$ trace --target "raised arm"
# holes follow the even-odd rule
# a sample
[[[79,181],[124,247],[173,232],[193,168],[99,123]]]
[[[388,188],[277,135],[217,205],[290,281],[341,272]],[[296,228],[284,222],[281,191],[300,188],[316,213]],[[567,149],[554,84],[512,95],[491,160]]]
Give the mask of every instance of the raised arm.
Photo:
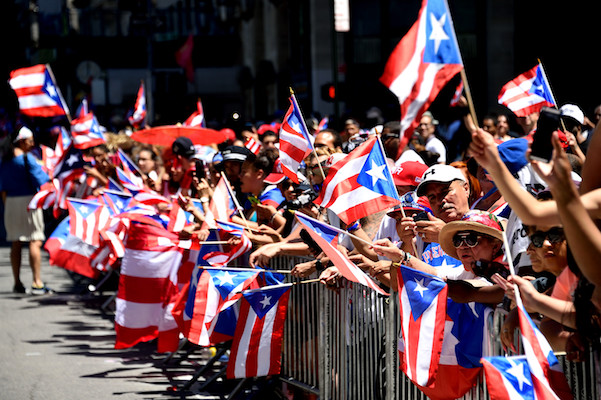
[[[552,139],[554,150],[552,162],[548,164],[533,161],[533,166],[536,172],[547,182],[557,204],[566,237],[578,266],[585,277],[595,285],[601,285],[601,269],[598,262],[601,258],[601,233],[588,213],[571,178],[571,167],[567,156],[561,147],[556,133],[554,133]],[[593,195],[597,191],[589,193]]]
[[[556,205],[554,201],[539,202],[523,188],[510,172],[501,159],[497,149],[497,145],[491,135],[480,129],[472,134],[472,142],[469,148],[472,155],[476,160],[493,178],[495,184],[512,209],[518,216],[524,224],[531,225],[557,225],[561,224]]]

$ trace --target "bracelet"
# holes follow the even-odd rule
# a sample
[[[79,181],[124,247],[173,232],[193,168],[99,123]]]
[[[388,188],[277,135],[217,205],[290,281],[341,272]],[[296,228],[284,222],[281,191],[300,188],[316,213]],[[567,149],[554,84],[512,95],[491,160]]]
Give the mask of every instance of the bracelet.
[[[406,252],[404,252],[403,263],[403,264],[407,265],[407,264],[410,260],[412,256],[411,255],[410,253]]]
[[[314,265],[315,267],[317,272],[321,272],[326,269],[325,268],[323,264],[322,265],[321,260],[317,259]]]

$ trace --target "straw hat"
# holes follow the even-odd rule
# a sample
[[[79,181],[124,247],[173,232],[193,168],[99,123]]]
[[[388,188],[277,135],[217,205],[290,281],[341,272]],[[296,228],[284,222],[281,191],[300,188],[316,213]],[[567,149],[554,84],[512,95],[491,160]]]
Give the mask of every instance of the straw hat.
[[[485,211],[471,210],[459,221],[454,221],[446,224],[441,230],[439,234],[439,242],[443,250],[450,256],[457,259],[458,255],[452,241],[454,235],[458,232],[462,232],[467,231],[480,233],[497,239],[503,242],[503,233],[504,227],[494,214]]]

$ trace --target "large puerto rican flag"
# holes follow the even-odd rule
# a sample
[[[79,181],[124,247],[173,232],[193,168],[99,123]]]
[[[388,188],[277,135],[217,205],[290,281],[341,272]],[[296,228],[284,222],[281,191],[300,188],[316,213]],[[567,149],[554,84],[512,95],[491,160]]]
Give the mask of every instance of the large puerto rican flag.
[[[454,75],[461,71],[463,65],[451,17],[446,0],[423,0],[417,21],[395,48],[388,61],[380,81],[385,85],[398,97],[401,107],[401,142],[397,157],[401,154],[418,124],[422,114],[426,111],[439,92]]]
[[[300,164],[303,160],[313,149],[313,138],[308,132],[302,114],[293,94],[290,98],[291,104],[284,118],[280,128],[279,137],[279,154],[284,174],[296,183],[299,183],[297,173]]]
[[[176,351],[179,341],[179,332],[178,327],[171,313],[178,290],[177,274],[182,261],[182,250],[172,244],[178,236],[158,227],[136,223],[131,225],[125,246],[126,250],[122,261],[119,287],[116,300],[115,325],[116,337],[115,348],[119,349],[131,347],[138,343],[158,338],[158,352]]]
[[[56,83],[54,81],[51,74],[49,65],[40,64],[30,67],[17,69],[11,72],[9,83],[11,87],[17,95],[19,104],[20,111],[24,114],[33,117],[48,117],[65,115],[69,115],[69,111]]]
[[[443,280],[435,276],[401,265],[397,275],[401,321],[401,332],[404,339],[404,350],[401,354],[401,368],[412,381],[422,386],[426,386],[432,383],[438,368],[442,347],[446,316],[447,286]]]
[[[231,379],[272,375],[279,375],[281,365],[281,349],[291,284],[290,283],[249,290],[243,293],[239,317],[231,349],[230,358],[227,368],[227,377]]]
[[[373,136],[354,150],[343,159],[337,162],[330,168],[319,196],[315,201],[317,205],[328,208],[337,214],[340,219],[348,225],[364,217],[392,207],[400,203],[400,199],[396,188],[382,148],[376,135]]]
[[[550,87],[548,83],[541,64],[539,64],[515,78],[503,86],[498,96],[498,103],[507,106],[517,117],[524,117],[541,110],[543,106],[552,107],[556,106]]]

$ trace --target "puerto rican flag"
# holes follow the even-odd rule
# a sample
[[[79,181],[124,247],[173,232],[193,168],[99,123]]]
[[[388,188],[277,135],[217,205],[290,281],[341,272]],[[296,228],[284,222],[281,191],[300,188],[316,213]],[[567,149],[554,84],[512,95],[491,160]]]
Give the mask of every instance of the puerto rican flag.
[[[230,189],[226,180],[222,177],[214,189],[213,196],[211,197],[205,217],[205,222],[202,227],[202,229],[210,229],[208,228],[216,229],[217,227],[215,220],[228,221],[232,215],[236,210],[236,206],[232,197]]]
[[[531,373],[534,392],[537,399],[559,399],[564,400],[573,398],[572,394],[562,369],[547,340],[533,322],[529,315],[524,308],[518,291],[516,289],[516,302],[518,309],[519,320],[522,342],[524,351]]]
[[[104,189],[102,194],[99,197],[99,202],[105,205],[113,217],[123,212],[128,209],[132,200],[132,196],[127,193],[108,189]]]
[[[202,104],[200,98],[197,101],[197,111],[193,112],[186,120],[183,125],[191,127],[204,127],[206,126],[204,113]]]
[[[27,209],[30,211],[38,208],[47,209],[51,207],[55,203],[56,199],[56,191],[52,184],[45,189],[40,188],[40,189],[33,197],[29,203]]]
[[[233,260],[252,249],[252,244],[249,238],[244,233],[244,227],[231,222],[219,221],[217,220],[216,222],[221,240],[227,240],[229,235],[240,238],[240,242],[235,245],[224,244],[221,250],[209,253],[204,256],[204,259],[213,266],[218,267],[226,266]]]
[[[11,72],[9,83],[11,87],[15,92],[18,98],[19,108],[22,113],[31,117],[51,117],[56,116],[69,115],[69,110],[62,96],[58,87],[53,79],[49,65],[40,64],[30,67],[17,69]]]
[[[57,140],[54,151],[54,156],[59,160],[66,151],[67,151],[71,144],[71,138],[69,133],[65,127],[61,126],[60,129],[60,133]]]
[[[415,383],[422,386],[430,385],[433,381],[437,372],[442,348],[446,316],[447,286],[443,280],[435,276],[401,265],[397,275],[401,321],[401,333],[404,339],[404,350],[401,354],[401,369]]]
[[[464,89],[464,85],[463,80],[461,80],[458,85],[452,98],[450,102],[450,106],[453,107],[457,106],[459,103],[460,99],[463,94]]]
[[[361,284],[370,288],[384,295],[388,295],[380,286],[362,270],[358,267],[344,254],[337,249],[338,241],[338,231],[326,224],[312,218],[299,212],[295,213],[296,218],[318,244],[331,261],[338,269],[339,271],[347,280]]]
[[[328,128],[329,122],[329,118],[328,116],[324,116],[319,122],[316,132],[317,133],[323,130]]]
[[[400,203],[399,197],[381,145],[377,135],[373,136],[331,167],[315,204],[329,209],[336,213],[340,219],[348,225],[364,217],[392,207]]]
[[[503,86],[498,96],[498,103],[506,106],[518,117],[524,117],[541,110],[543,106],[554,107],[556,104],[541,64],[539,64],[509,82]]]
[[[129,123],[135,128],[140,128],[145,125],[147,113],[146,106],[145,89],[144,82],[142,81],[139,88],[133,112],[128,118]]]
[[[284,329],[284,325],[288,309],[288,303],[291,284],[278,285],[245,291],[243,295],[238,322],[231,349],[230,358],[227,367],[227,377],[231,379],[272,375],[279,375],[281,365],[281,351]]]
[[[396,47],[390,57],[380,80],[386,86],[398,97],[401,108],[401,131],[398,158],[401,154],[419,123],[422,115],[429,107],[440,91],[452,77],[462,70],[463,65],[450,13],[446,0],[423,0],[418,19]]]
[[[136,164],[129,157],[121,148],[117,148],[117,156],[124,172],[132,182],[138,186],[143,187],[144,183],[142,176],[144,175]]]
[[[172,207],[169,216],[169,223],[167,229],[172,232],[181,232],[184,227],[191,225],[195,223],[195,218],[193,214],[184,210],[180,206],[178,200],[173,200]],[[199,199],[190,198],[195,208],[199,209],[202,213],[203,208],[202,203]]]
[[[69,215],[71,221],[70,226],[70,234],[79,238],[85,243],[94,246],[98,246],[100,241],[99,236],[99,230],[103,229],[108,225],[110,214],[107,208],[102,204],[86,200],[71,198],[67,199]]]
[[[313,149],[313,136],[309,134],[307,129],[301,112],[294,95],[289,98],[291,104],[284,118],[280,128],[279,137],[279,155],[284,174],[296,183],[299,183],[297,174],[300,164],[304,159]]]
[[[244,144],[244,146],[254,154],[257,155],[261,149],[263,145],[252,137],[249,137]]]
[[[48,252],[50,265],[60,267],[90,278],[95,279],[98,277],[99,271],[93,268],[90,263],[90,257],[97,248],[86,243],[79,238],[70,234],[70,218],[66,217],[57,226],[44,245],[44,249]]]
[[[217,324],[218,315],[223,311],[231,307],[240,296],[241,292],[249,287],[256,280],[258,272],[251,269],[247,271],[224,271],[202,268],[210,266],[204,259],[205,255],[219,250],[219,246],[206,243],[202,246],[198,258],[198,265],[193,271],[189,283],[180,293],[175,303],[172,313],[181,331],[190,342],[200,345],[207,346],[220,340],[214,334]],[[211,232],[206,242],[214,241],[218,239],[216,232]],[[225,314],[230,317],[229,313]]]
[[[532,379],[531,372],[525,356],[513,356],[511,357],[486,357],[481,360],[483,365],[486,378],[486,384],[491,400],[536,399]]]
[[[177,240],[177,236],[159,227],[136,223],[131,223],[125,245],[125,252],[122,260],[119,287],[116,300],[115,323],[116,340],[115,349],[130,348],[138,343],[152,340],[158,338],[158,352],[176,352],[179,342],[179,329],[171,313],[178,291],[178,271],[182,262],[182,250],[172,244],[172,240]],[[161,244],[156,238],[164,238],[167,243]]]
[[[481,303],[457,303],[447,298],[447,316],[445,321],[444,336],[438,368],[434,381],[428,386],[417,386],[431,400],[446,400],[460,398],[472,388],[481,374],[482,366],[480,362],[490,347],[488,326],[487,322],[493,310]],[[403,361],[404,341],[400,336],[398,345],[399,353],[399,359]]]
[[[107,142],[100,128],[100,126],[96,118],[93,113],[89,113],[81,117],[71,120],[71,132],[73,136],[73,144],[75,148],[84,150]]]

